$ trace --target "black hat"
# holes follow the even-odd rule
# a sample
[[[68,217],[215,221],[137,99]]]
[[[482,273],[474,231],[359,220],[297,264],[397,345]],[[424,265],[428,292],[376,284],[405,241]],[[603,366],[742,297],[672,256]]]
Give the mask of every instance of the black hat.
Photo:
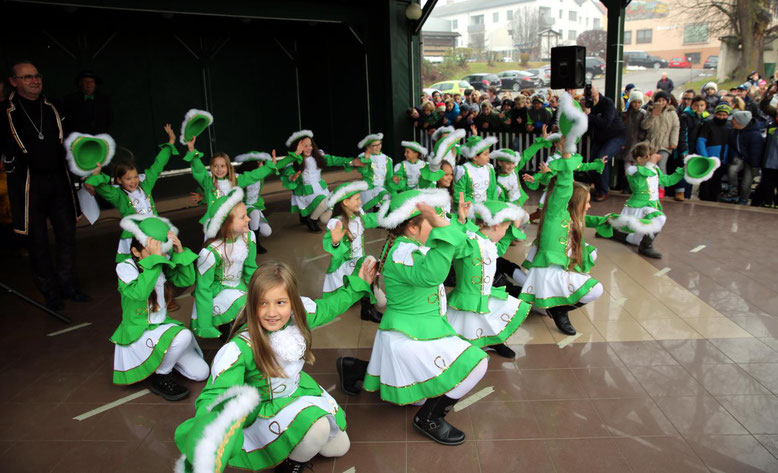
[[[86,78],[93,78],[96,84],[100,85],[102,82],[101,78],[89,70],[83,70],[78,73],[75,79],[75,85],[78,86],[81,79]]]
[[[655,102],[659,99],[664,99],[669,102],[670,100],[670,96],[666,91],[662,90],[653,95],[653,101]]]

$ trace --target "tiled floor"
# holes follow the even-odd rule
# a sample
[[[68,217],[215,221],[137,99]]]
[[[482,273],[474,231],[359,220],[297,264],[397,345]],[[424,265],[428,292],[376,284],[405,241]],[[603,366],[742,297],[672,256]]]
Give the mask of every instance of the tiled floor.
[[[487,374],[474,391],[491,387],[495,392],[449,417],[467,433],[467,443],[458,447],[443,447],[421,438],[409,425],[415,408],[382,404],[374,394],[346,397],[337,387],[334,358],[348,354],[368,358],[377,325],[360,321],[356,307],[313,334],[317,363],[306,370],[346,408],[352,448],[344,458],[315,460],[315,472],[580,472],[740,472],[778,471],[778,250],[772,239],[778,230],[778,213],[734,206],[667,202],[668,223],[655,245],[666,257],[657,261],[643,259],[631,248],[586,234],[599,251],[594,273],[607,290],[599,301],[575,311],[571,319],[582,335],[569,343],[549,319],[533,314],[509,341],[518,354],[515,362],[492,357]],[[202,383],[187,382],[194,394],[180,403],[168,403],[150,393],[78,422],[74,417],[143,390],[146,386],[117,387],[111,384],[112,346],[108,340],[120,317],[112,259],[118,233],[115,219],[79,231],[80,273],[84,289],[94,298],[90,304],[69,304],[63,313],[88,326],[54,336],[46,336],[67,327],[8,294],[0,298],[0,372],[0,472],[170,472],[178,453],[172,438],[175,427],[193,414],[193,403]],[[274,235],[262,243],[271,251],[260,259],[280,258],[296,267],[305,295],[318,297],[326,264],[319,236],[306,233],[286,211],[286,200],[269,200]],[[33,295],[25,256],[3,252],[0,280]],[[199,249],[198,209],[166,213],[179,226],[185,245]],[[592,214],[619,211],[624,199],[618,195],[593,207]],[[382,232],[370,230],[367,249],[375,254],[384,240]],[[178,300],[183,308],[172,315],[185,321],[193,301],[185,292]],[[528,247],[522,242],[510,249],[508,256],[520,262]],[[212,341],[203,341],[209,360],[219,346]]]

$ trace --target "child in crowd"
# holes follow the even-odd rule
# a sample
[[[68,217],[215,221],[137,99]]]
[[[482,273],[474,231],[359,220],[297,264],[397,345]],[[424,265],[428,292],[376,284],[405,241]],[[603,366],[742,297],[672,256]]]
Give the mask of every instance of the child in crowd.
[[[350,448],[344,413],[333,397],[303,370],[304,365],[316,361],[312,351],[312,329],[327,323],[339,316],[358,299],[368,294],[376,271],[376,263],[364,263],[357,276],[347,276],[343,287],[329,297],[315,301],[299,295],[297,278],[285,263],[272,262],[261,265],[250,281],[247,302],[233,326],[231,338],[216,354],[207,384],[195,403],[196,415],[178,426],[175,433],[175,441],[182,454],[176,466],[176,472],[208,471],[221,473],[228,466],[255,471],[271,468],[277,473],[298,473],[312,468],[309,462],[314,456],[336,457],[344,455]]]
[[[166,281],[178,287],[187,287],[194,283],[195,277],[193,263],[197,257],[194,253],[183,247],[177,236],[178,230],[166,219],[151,214],[126,216],[121,221],[121,228],[132,236],[130,247],[131,256],[118,263],[116,267],[122,310],[122,321],[110,339],[115,345],[113,383],[123,385],[133,384],[151,377],[151,391],[170,401],[180,400],[188,395],[189,390],[177,383],[172,373],[174,369],[191,380],[202,381],[208,377],[208,366],[194,337],[180,322],[168,317],[167,306],[172,296],[165,288]]]
[[[728,123],[728,118],[732,111],[730,106],[722,103],[716,106],[714,110],[713,117],[702,124],[697,140],[696,147],[697,154],[708,157],[718,157],[722,164],[726,164],[726,159],[728,152],[728,142],[730,130]],[[715,202],[719,201],[721,190],[721,184],[724,168],[720,166],[711,179],[700,185],[699,192],[699,198],[702,200]]]
[[[765,140],[762,136],[762,128],[750,111],[737,111],[732,114],[732,129],[729,134],[728,143],[728,193],[722,200],[747,206],[751,191],[753,180],[762,164],[763,149]],[[742,170],[742,179],[737,178]]]

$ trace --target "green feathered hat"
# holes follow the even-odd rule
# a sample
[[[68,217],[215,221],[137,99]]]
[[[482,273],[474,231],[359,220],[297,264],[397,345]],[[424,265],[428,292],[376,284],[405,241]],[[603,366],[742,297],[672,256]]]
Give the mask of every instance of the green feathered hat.
[[[432,141],[437,141],[441,139],[442,135],[446,134],[446,135],[454,132],[455,128],[452,126],[442,126],[435,130],[435,131],[432,136]]]
[[[64,143],[67,153],[67,159],[70,171],[77,175],[83,177],[89,176],[96,167],[98,163],[106,167],[111,161],[115,153],[116,146],[115,142],[111,136],[107,134],[92,135],[74,132],[67,137]]]
[[[497,138],[492,136],[484,138],[480,136],[473,135],[468,138],[464,144],[460,148],[462,155],[469,159],[473,158],[492,146],[498,142]]]
[[[529,218],[528,214],[520,207],[510,203],[493,200],[487,200],[480,203],[473,203],[471,211],[473,216],[490,226],[494,226],[507,221],[516,221],[523,222]]]
[[[205,226],[204,232],[207,239],[214,238],[217,234],[221,226],[235,206],[243,201],[244,193],[242,189],[236,186],[225,195],[218,198],[208,209],[208,219]]]
[[[286,141],[285,144],[287,148],[291,148],[296,142],[303,138],[308,138],[313,139],[314,133],[310,130],[305,129],[294,132],[290,135]]]
[[[195,137],[198,136],[213,123],[213,116],[209,112],[196,109],[191,109],[186,114],[181,126],[180,140],[181,144],[185,145]]]
[[[377,141],[383,141],[383,133],[377,133],[375,134],[369,134],[362,139],[358,144],[358,149],[365,149],[371,144]]]
[[[436,208],[443,208],[450,205],[450,197],[448,191],[444,189],[425,189],[423,190],[410,190],[402,192],[393,196],[390,201],[384,201],[381,206],[378,212],[378,222],[381,227],[388,229],[394,229],[405,221],[420,214],[416,206],[420,203],[425,203]]]
[[[462,128],[449,133],[446,137],[440,140],[435,146],[436,150],[430,157],[428,160],[428,165],[430,168],[430,172],[437,172],[440,168],[444,157],[457,146],[460,140],[466,136],[466,132]]]
[[[504,148],[494,152],[490,154],[491,157],[501,161],[507,161],[517,165],[520,159],[520,155],[515,151],[509,148]]]
[[[565,138],[565,152],[574,153],[577,151],[577,145],[581,138],[586,132],[588,128],[588,117],[583,111],[579,103],[572,98],[569,93],[563,92],[559,97],[559,105],[557,121],[557,126],[559,130],[559,134],[548,135],[549,141],[557,141],[562,134]]]
[[[420,156],[422,158],[426,157],[429,151],[419,143],[415,141],[402,141],[401,144],[402,148],[407,148],[418,153]]]
[[[714,173],[721,165],[719,158],[715,157],[706,157],[698,155],[689,155],[684,158],[685,171],[685,175],[684,179],[691,184],[699,184],[710,179]]]
[[[269,153],[263,152],[254,151],[250,151],[239,155],[233,159],[237,162],[264,161],[271,161],[272,157]]]
[[[178,229],[167,218],[156,216],[152,214],[144,215],[135,214],[123,218],[120,222],[120,227],[124,230],[130,232],[137,241],[146,248],[148,237],[161,242],[161,250],[163,254],[168,252],[172,249],[173,243],[168,237],[168,233],[171,232],[178,236]]]
[[[327,204],[329,208],[333,208],[335,204],[344,200],[358,193],[368,190],[369,184],[365,181],[361,180],[357,181],[344,183],[338,186],[327,198]]]

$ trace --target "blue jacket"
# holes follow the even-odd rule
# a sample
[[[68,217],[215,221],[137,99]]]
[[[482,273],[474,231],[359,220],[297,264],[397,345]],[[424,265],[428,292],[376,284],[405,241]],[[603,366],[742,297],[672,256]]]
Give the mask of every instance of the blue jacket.
[[[765,149],[763,167],[766,169],[773,169],[778,170],[778,137],[776,137],[776,128],[774,127],[768,129],[767,138],[765,145]]]
[[[708,157],[714,156],[720,158],[723,165],[725,163],[728,151],[728,139],[730,128],[728,124],[723,126],[717,125],[712,116],[703,122],[697,138],[696,150],[697,154]]]
[[[740,158],[746,163],[753,167],[760,167],[762,164],[762,155],[764,147],[764,139],[761,134],[761,127],[756,119],[752,118],[751,122],[742,130],[732,129],[729,134],[728,143],[729,154],[727,160],[731,163],[734,158]]]
[[[460,113],[460,108],[458,104],[454,102],[452,110],[448,111],[447,110],[444,114],[445,118],[448,119],[448,125],[449,125],[453,126],[456,122],[456,120]]]

